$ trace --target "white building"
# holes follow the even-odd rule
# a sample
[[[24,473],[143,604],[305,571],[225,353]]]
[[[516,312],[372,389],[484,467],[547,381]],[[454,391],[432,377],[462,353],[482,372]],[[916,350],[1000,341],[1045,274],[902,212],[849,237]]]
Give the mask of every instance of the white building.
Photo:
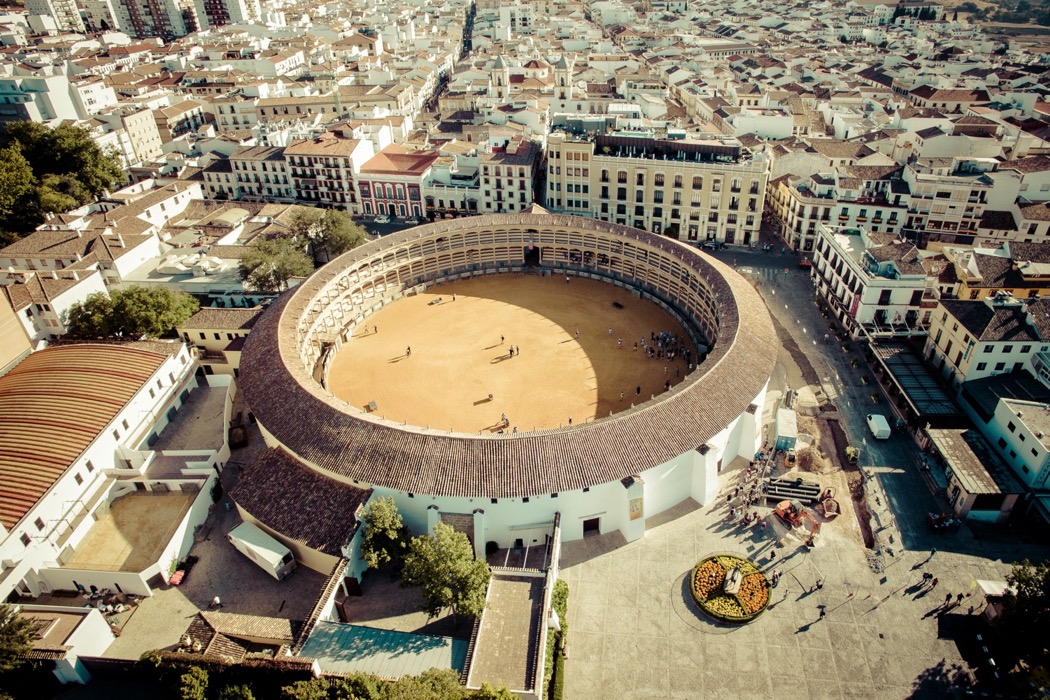
[[[15,591],[32,596],[55,590],[110,590],[149,596],[156,581],[168,579],[171,561],[184,555],[192,544],[193,527],[205,520],[211,501],[206,489],[229,453],[221,426],[216,434],[217,444],[200,445],[192,457],[153,452],[151,445],[197,389],[193,361],[185,345],[153,343],[146,349],[133,345],[65,345],[33,352],[0,379],[0,476],[7,489],[0,503],[0,595],[6,597]],[[178,495],[176,527],[170,540],[146,542],[135,557],[116,556],[99,541],[114,534],[96,521],[119,518],[117,501],[138,491],[158,500],[143,504],[147,513],[169,495]],[[225,385],[216,399],[221,403],[226,395]]]
[[[910,242],[900,241],[886,234],[874,234],[863,229],[847,228],[833,228],[821,223],[813,255],[811,275],[819,295],[827,301],[840,323],[855,338],[862,334],[875,335],[905,335],[923,331],[928,315],[923,309],[924,290],[927,286],[927,274],[920,261],[920,251]]]

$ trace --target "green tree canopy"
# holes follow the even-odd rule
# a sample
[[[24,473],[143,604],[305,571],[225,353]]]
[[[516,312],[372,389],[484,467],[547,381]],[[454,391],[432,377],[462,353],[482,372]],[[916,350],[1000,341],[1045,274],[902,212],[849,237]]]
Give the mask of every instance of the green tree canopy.
[[[288,280],[293,277],[310,275],[314,268],[313,263],[305,251],[305,246],[290,238],[274,238],[261,240],[250,248],[242,257],[239,264],[241,280],[251,289],[267,292],[278,292],[286,289]]]
[[[17,209],[26,205],[26,199],[35,189],[36,181],[29,163],[24,156],[18,143],[0,150],[0,220],[5,221],[14,214]]]
[[[106,153],[92,140],[89,131],[83,128],[66,124],[51,128],[33,121],[9,122],[5,128],[7,137],[11,142],[19,144],[34,173],[41,179],[46,175],[72,176],[79,184],[78,194],[83,198],[77,203],[84,204],[126,179],[119,158],[115,155]]]
[[[183,700],[206,700],[209,681],[209,673],[205,668],[198,666],[191,666],[180,676],[179,683],[179,697]]]
[[[2,602],[0,606],[0,672],[12,671],[22,666],[34,640],[38,638],[39,628],[37,622],[23,616],[11,605]]]
[[[364,530],[362,542],[362,556],[370,568],[377,569],[393,562],[400,562],[408,551],[409,533],[397,508],[396,503],[392,497],[380,497],[372,500],[365,509],[362,516]]]
[[[320,264],[338,257],[347,251],[351,251],[369,240],[369,234],[355,223],[353,219],[344,212],[337,209],[325,209],[319,211],[306,231],[315,260]]]
[[[1005,633],[1004,638],[1015,642],[1014,656],[1025,665],[1032,676],[1045,679],[1050,669],[1050,567],[1046,561],[1036,566],[1027,561],[1015,565],[1007,580],[1016,592],[1005,595],[1001,624]]]
[[[87,339],[125,338],[134,339],[159,337],[172,332],[174,328],[198,311],[200,305],[191,295],[161,287],[146,287],[134,286],[114,291],[108,296],[101,292],[90,295],[82,302],[71,305],[67,319],[68,334],[72,337]]]
[[[420,587],[423,598],[423,610],[430,618],[436,617],[447,608],[454,614],[479,617],[484,608],[487,589],[491,574],[488,564],[482,560],[475,559],[473,549],[467,536],[442,523],[437,523],[433,535],[423,535],[412,539],[405,561],[401,585]]]

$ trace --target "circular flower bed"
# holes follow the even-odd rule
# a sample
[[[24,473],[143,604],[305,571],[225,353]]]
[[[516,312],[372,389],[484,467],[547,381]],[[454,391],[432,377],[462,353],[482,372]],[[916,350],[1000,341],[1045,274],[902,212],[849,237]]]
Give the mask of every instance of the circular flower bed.
[[[694,600],[705,613],[721,621],[740,624],[748,622],[759,616],[769,604],[771,586],[767,578],[750,560],[731,554],[716,554],[703,559],[694,567],[691,578],[691,590]],[[732,594],[725,592],[727,578],[734,569],[739,569],[741,576],[738,589]]]

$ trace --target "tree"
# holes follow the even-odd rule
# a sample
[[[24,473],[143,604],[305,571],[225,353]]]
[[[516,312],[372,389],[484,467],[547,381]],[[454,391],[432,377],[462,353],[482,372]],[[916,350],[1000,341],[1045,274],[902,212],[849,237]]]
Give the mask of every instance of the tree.
[[[362,542],[362,556],[370,568],[377,569],[393,562],[400,562],[406,554],[409,538],[409,530],[404,524],[393,497],[379,497],[371,501],[363,512],[361,521],[364,527]]]
[[[491,686],[487,682],[483,682],[478,690],[474,691],[470,696],[471,700],[515,700],[516,696],[504,685],[496,687]]]
[[[396,682],[386,685],[382,696],[383,700],[464,700],[467,696],[467,691],[459,682],[458,674],[450,669],[441,669],[433,668],[417,676],[405,676]]]
[[[1014,589],[1004,597],[1002,622],[1003,638],[1017,643],[1013,653],[1017,659],[1023,662],[1031,675],[1045,678],[1050,667],[1050,566],[1046,561],[1036,566],[1026,560],[1015,565],[1007,580]]]
[[[113,153],[105,153],[92,139],[88,129],[66,124],[51,128],[33,121],[11,122],[5,126],[6,134],[10,141],[19,144],[34,173],[40,178],[46,175],[72,176],[82,187],[82,196],[88,198],[79,200],[79,204],[85,204],[126,179],[119,157]]]
[[[9,147],[0,149],[0,220],[5,221],[20,207],[25,205],[25,200],[34,190],[36,184],[34,175],[29,163],[23,155],[19,146],[15,144]]]
[[[0,672],[12,671],[22,666],[34,640],[38,639],[40,627],[38,622],[19,614],[18,610],[9,604],[3,603],[0,606]]]
[[[206,694],[209,681],[209,675],[207,670],[198,666],[191,666],[186,672],[181,675],[179,682],[179,697],[183,700],[206,700]]]
[[[315,269],[310,257],[306,254],[304,246],[289,238],[274,238],[261,240],[244,254],[240,261],[240,276],[249,288],[265,292],[276,292],[286,290],[288,280],[297,276],[307,276]]]
[[[248,685],[230,685],[222,688],[217,696],[218,700],[254,700],[254,695]],[[322,700],[327,700],[327,696],[323,696]]]
[[[455,615],[480,616],[485,606],[485,597],[491,574],[488,564],[482,560],[475,559],[473,549],[467,536],[442,523],[437,523],[433,535],[425,535],[413,538],[404,565],[402,586],[420,586],[423,599],[423,611],[431,618],[436,617],[447,608]]]
[[[167,334],[199,310],[199,304],[191,295],[161,287],[148,287],[133,286],[112,292],[109,296],[101,292],[89,295],[83,302],[75,303],[70,307],[67,318],[68,334],[73,337],[88,339],[123,338],[133,339],[159,337]]]
[[[298,240],[308,240],[315,262],[319,264],[323,264],[368,241],[368,233],[357,224],[343,211],[334,209],[312,210],[303,208],[293,213],[289,229]]]
[[[280,695],[281,700],[328,700],[329,696],[330,684],[328,680],[323,678],[315,678],[311,679],[299,681],[281,688]]]

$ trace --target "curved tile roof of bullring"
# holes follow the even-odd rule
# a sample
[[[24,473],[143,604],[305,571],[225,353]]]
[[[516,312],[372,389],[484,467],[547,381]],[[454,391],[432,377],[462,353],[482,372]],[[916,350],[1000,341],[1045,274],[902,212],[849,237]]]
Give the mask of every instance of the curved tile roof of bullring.
[[[369,485],[422,494],[453,497],[511,498],[568,491],[621,479],[653,467],[703,445],[747,409],[769,379],[779,346],[769,314],[753,286],[725,265],[689,247],[643,231],[596,220],[550,214],[537,207],[531,213],[495,214],[437,222],[406,230],[347,253],[274,302],[258,320],[244,345],[239,380],[249,404],[265,430],[301,459],[332,474]],[[297,322],[319,290],[350,264],[393,246],[438,235],[487,226],[526,226],[538,229],[558,227],[617,234],[663,250],[699,272],[721,303],[718,339],[703,365],[680,385],[639,406],[592,422],[553,430],[499,435],[449,433],[396,423],[364,413],[323,389],[301,362],[296,344]]]

